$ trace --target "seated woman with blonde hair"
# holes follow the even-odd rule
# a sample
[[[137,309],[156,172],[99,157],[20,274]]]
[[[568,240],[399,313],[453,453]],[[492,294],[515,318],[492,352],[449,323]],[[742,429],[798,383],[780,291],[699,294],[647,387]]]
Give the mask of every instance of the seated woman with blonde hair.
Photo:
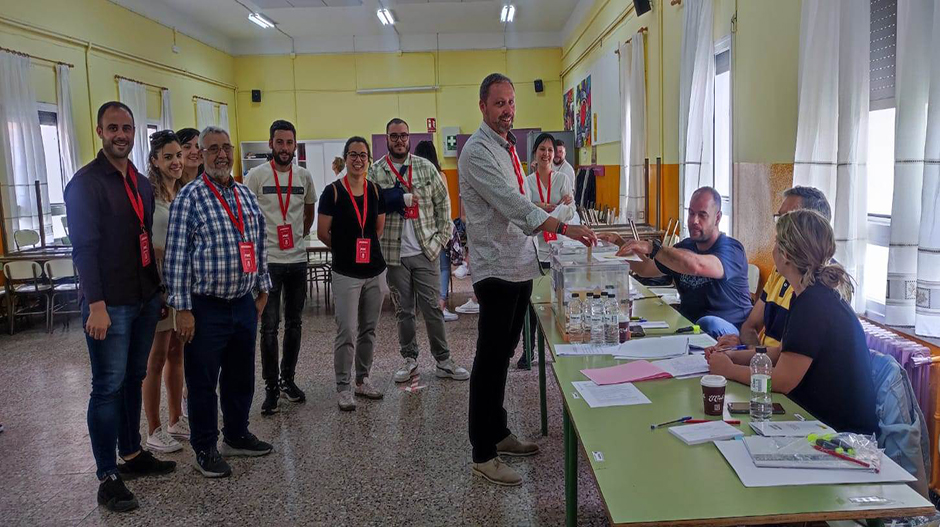
[[[773,251],[774,263],[793,288],[794,294],[780,352],[773,369],[771,383],[773,391],[785,394],[819,419],[838,431],[872,434],[877,433],[876,398],[870,355],[863,330],[854,311],[848,303],[853,292],[851,278],[841,266],[831,261],[835,251],[834,235],[828,220],[812,210],[796,210],[781,216],[776,225],[776,244]],[[711,372],[744,384],[750,384],[749,366],[736,364],[724,352],[710,352],[707,357]]]

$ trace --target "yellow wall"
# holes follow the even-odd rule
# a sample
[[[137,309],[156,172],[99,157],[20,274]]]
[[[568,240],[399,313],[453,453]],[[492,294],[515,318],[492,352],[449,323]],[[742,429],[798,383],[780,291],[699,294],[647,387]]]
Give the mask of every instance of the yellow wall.
[[[170,89],[175,129],[195,125],[195,107],[192,97],[197,95],[229,104],[231,135],[237,145],[234,89],[225,87],[234,85],[234,59],[229,55],[181,34],[174,35],[180,54],[173,53],[174,31],[105,0],[43,0],[41,10],[34,3],[15,0],[0,0],[0,46],[57,61],[71,63],[70,84],[79,155],[83,163],[92,159],[101,143],[94,132],[94,114],[101,103],[118,98],[116,74]],[[49,62],[33,60],[33,85],[41,102],[56,103],[54,70]],[[148,114],[152,120],[160,117],[159,92],[152,87],[148,101]]]
[[[282,117],[296,123],[299,139],[344,139],[353,135],[369,136],[384,132],[387,121],[394,117],[406,119],[414,133],[426,132],[426,119],[436,117],[438,130],[434,140],[440,153],[442,146],[443,127],[459,126],[461,133],[473,133],[482,121],[478,105],[479,84],[486,75],[495,72],[507,74],[515,83],[517,102],[516,127],[562,128],[560,66],[560,50],[556,48],[498,51],[462,51],[317,55],[235,57],[235,66],[239,108],[238,125],[243,140],[267,140],[270,122]],[[357,90],[407,87],[412,86],[440,86],[436,92],[357,94]],[[262,90],[262,103],[251,103],[251,89]],[[541,78],[546,86],[542,94],[535,94],[533,81]],[[456,167],[456,158],[445,158],[443,165],[448,168]]]

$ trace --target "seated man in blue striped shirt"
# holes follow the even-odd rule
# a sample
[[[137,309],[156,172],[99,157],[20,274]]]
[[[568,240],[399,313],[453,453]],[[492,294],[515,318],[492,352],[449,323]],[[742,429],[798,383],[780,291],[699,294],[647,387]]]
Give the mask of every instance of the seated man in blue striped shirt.
[[[169,292],[168,303],[177,310],[177,330],[184,347],[185,378],[189,393],[190,441],[196,456],[198,470],[206,477],[227,477],[232,470],[221,456],[259,456],[269,454],[273,446],[256,438],[248,429],[248,417],[254,389],[255,358],[254,354],[258,320],[264,308],[271,285],[265,246],[265,221],[254,194],[231,176],[234,149],[228,132],[210,125],[201,132],[199,140],[206,172],[179,192],[171,207],[163,273]],[[223,444],[218,450],[218,411],[217,384],[220,390],[223,419]]]

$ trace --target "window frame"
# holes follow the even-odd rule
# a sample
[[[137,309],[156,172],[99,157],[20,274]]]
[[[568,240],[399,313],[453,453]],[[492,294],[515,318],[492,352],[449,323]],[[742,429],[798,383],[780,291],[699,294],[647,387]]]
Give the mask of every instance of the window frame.
[[[55,123],[56,138],[57,142],[61,140],[58,136],[58,108],[56,104],[43,102],[37,102],[37,118],[40,122],[40,126],[50,126],[43,124],[41,114],[45,113],[54,115]],[[65,211],[65,202],[52,202],[50,194],[49,209],[50,226],[52,229],[52,235],[55,240],[56,234],[56,222],[52,219],[61,216],[61,214],[56,214],[56,210]],[[55,158],[59,160],[59,173],[60,177],[64,170],[59,150],[54,151]],[[45,184],[47,188],[47,193],[50,186],[50,174],[47,166]],[[47,145],[43,143],[44,153]],[[67,236],[67,232],[61,233]],[[62,191],[64,195],[64,187],[63,186]]]
[[[713,59],[717,62],[718,56],[727,52],[729,56],[729,66],[728,70],[729,80],[728,122],[729,154],[728,164],[730,173],[728,183],[728,195],[722,195],[722,205],[723,216],[730,216],[727,223],[728,229],[727,235],[732,236],[734,228],[734,209],[733,205],[734,193],[734,176],[733,172],[734,162],[734,101],[733,45],[732,35],[730,33],[714,41]],[[712,163],[713,177],[717,182],[717,175],[716,170],[718,152],[714,145],[716,133],[716,120],[713,113],[713,128]],[[713,85],[718,75],[716,67],[715,77],[712,79]],[[718,106],[714,105],[713,110]]]
[[[867,244],[882,247],[890,247],[891,214],[869,213],[866,209],[867,225]],[[882,324],[885,320],[886,300],[881,302],[870,298],[866,298],[866,317]],[[894,108],[896,109],[895,98],[872,101],[868,113]]]

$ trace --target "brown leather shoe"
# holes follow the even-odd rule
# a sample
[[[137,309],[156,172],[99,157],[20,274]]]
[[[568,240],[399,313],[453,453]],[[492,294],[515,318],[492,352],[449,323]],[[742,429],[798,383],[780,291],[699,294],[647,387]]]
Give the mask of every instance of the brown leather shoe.
[[[483,463],[472,463],[472,473],[480,476],[492,483],[504,486],[518,486],[522,484],[522,478],[514,469],[503,463],[499,456]]]
[[[497,454],[515,457],[523,457],[537,454],[540,450],[539,446],[534,443],[520,440],[513,434],[511,434],[497,444]]]

